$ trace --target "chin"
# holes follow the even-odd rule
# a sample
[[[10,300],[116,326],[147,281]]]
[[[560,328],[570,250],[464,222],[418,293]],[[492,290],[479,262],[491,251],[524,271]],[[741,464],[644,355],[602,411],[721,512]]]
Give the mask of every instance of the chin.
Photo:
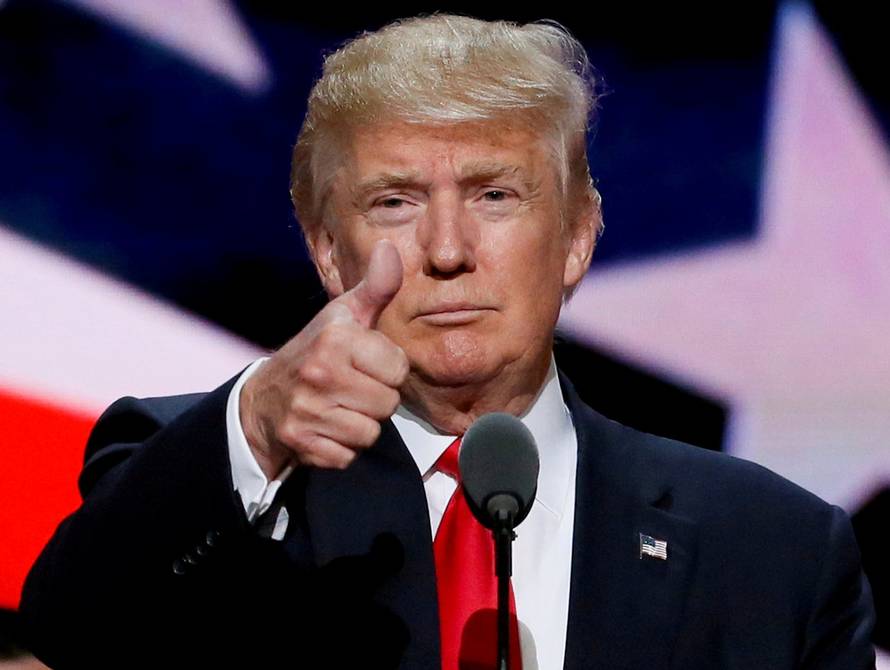
[[[437,386],[462,386],[483,383],[497,375],[502,366],[498,364],[497,357],[489,346],[480,338],[464,331],[457,330],[440,337],[415,358],[417,370],[428,382]]]

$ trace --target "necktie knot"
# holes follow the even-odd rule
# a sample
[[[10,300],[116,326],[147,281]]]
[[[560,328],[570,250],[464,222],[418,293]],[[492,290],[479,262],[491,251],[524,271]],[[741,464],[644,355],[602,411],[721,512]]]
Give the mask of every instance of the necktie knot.
[[[436,470],[444,473],[460,481],[459,463],[458,458],[462,438],[458,437],[439,458],[435,464]]]

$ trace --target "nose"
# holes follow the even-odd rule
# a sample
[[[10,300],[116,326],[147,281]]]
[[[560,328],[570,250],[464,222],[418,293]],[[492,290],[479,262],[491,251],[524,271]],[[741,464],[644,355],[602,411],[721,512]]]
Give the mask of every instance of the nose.
[[[424,252],[424,271],[427,275],[437,277],[450,277],[466,272],[473,272],[476,266],[475,251],[478,235],[476,224],[465,208],[462,200],[457,193],[439,193],[430,199],[425,219],[418,228],[419,243]]]

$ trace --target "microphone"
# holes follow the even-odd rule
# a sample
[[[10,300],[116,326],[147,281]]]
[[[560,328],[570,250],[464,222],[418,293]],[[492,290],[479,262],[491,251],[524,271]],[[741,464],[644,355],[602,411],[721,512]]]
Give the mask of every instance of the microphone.
[[[507,413],[489,413],[477,419],[464,435],[459,456],[459,465],[462,483],[469,508],[482,525],[496,531],[508,525],[510,531],[526,518],[534,501],[539,471],[539,459],[534,437],[520,420]]]
[[[495,571],[497,578],[497,670],[507,670],[509,666],[509,579],[512,572],[512,557],[511,544],[515,536],[513,529],[526,518],[534,501],[539,471],[538,451],[533,436],[520,420],[506,413],[489,413],[477,419],[464,435],[458,460],[464,494],[471,512],[482,525],[492,530],[495,553]]]

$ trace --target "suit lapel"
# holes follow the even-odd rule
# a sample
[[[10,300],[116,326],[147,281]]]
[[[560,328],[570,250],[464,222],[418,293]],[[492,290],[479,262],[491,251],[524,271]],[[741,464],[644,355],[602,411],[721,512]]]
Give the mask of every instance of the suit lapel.
[[[316,563],[322,567],[334,561],[364,561],[358,578],[367,581],[369,567],[375,573],[370,579],[377,586],[372,596],[375,601],[398,617],[408,628],[409,643],[400,667],[426,669],[439,665],[439,629],[434,561],[426,498],[421,478],[414,462],[392,423],[386,421],[377,444],[362,454],[346,471],[312,470],[306,485],[306,520]]]
[[[696,557],[696,525],[690,520],[672,513],[671,486],[661,481],[638,447],[644,436],[601,417],[581,402],[569,383],[563,380],[564,395],[575,424],[579,446],[570,597],[565,662],[565,669],[597,668],[655,670],[668,668]],[[391,422],[385,422],[380,440],[345,471],[311,470],[305,486],[306,522],[316,565],[324,566],[339,560],[357,558],[380,568],[373,599],[395,614],[408,628],[409,644],[400,668],[428,669],[439,665],[439,631],[434,563],[425,492],[415,464]],[[667,542],[667,561],[640,556],[640,533]],[[367,578],[367,567],[360,570],[362,579]]]
[[[695,561],[696,527],[691,520],[672,514],[672,491],[647,464],[639,444],[643,435],[614,423],[596,414],[581,402],[570,385],[564,382],[565,398],[574,419],[579,445],[570,599],[565,668],[617,668],[654,670],[670,667],[672,651]],[[667,542],[667,561],[640,555],[640,533]]]

